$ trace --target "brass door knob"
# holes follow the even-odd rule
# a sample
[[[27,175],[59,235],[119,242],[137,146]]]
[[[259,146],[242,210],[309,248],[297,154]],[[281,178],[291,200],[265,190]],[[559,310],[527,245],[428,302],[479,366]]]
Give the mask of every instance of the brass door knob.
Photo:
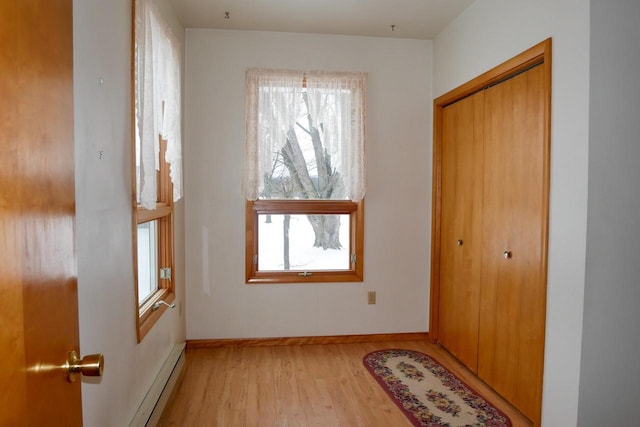
[[[67,362],[65,366],[67,373],[67,378],[69,382],[75,382],[78,377],[82,375],[87,376],[102,376],[104,367],[104,358],[102,354],[96,354],[88,355],[80,359],[78,355],[75,351],[69,352]]]
[[[460,240],[460,239],[456,241],[457,246],[462,246],[463,244],[463,240]]]
[[[512,257],[512,252],[510,251],[504,251],[503,256],[506,259],[511,259]]]

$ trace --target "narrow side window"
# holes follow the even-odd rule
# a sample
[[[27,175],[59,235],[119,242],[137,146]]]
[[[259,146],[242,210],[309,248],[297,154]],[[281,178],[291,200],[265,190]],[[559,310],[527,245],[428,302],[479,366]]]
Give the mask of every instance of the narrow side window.
[[[136,319],[138,342],[142,340],[165,310],[167,306],[162,301],[170,304],[175,297],[174,270],[174,204],[182,195],[181,151],[180,48],[176,39],[151,0],[135,0],[133,7],[132,77],[133,81],[132,121],[133,161],[133,196],[134,290],[137,302]]]

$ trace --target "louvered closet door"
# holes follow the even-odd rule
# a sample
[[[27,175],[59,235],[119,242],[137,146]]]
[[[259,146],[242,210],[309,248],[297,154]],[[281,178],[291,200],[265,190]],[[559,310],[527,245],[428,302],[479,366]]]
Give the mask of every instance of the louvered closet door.
[[[538,66],[485,90],[484,109],[484,130],[483,247],[482,291],[480,297],[480,314],[478,360],[478,375],[532,420],[539,415],[542,382],[546,289],[543,256],[545,256],[547,203],[544,121],[544,82],[543,67]]]
[[[475,373],[477,368],[478,329],[480,294],[482,205],[483,107],[484,94],[480,92],[447,106],[443,110],[442,182],[441,262],[440,273],[440,322],[439,343]]]

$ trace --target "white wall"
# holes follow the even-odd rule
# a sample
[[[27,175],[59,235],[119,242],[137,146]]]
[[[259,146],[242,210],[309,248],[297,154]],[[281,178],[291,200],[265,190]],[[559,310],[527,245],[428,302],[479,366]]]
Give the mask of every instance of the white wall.
[[[640,63],[640,2],[633,0],[591,1],[590,98],[589,171],[589,201],[587,239],[587,254],[582,357],[578,424],[585,427],[609,425],[622,426],[639,425],[637,410],[640,402],[640,369],[638,362],[640,351],[640,312],[637,307],[640,302],[640,226],[640,86],[638,82]]]
[[[543,426],[576,426],[579,382],[585,266],[587,204],[589,100],[589,4],[588,0],[541,1],[483,0],[475,2],[434,40],[434,95],[439,96],[549,37],[553,38],[551,182],[547,320],[544,383],[543,392]]]
[[[82,389],[84,425],[121,427],[128,425],[174,343],[185,341],[185,319],[178,309],[166,312],[141,344],[136,343],[134,290],[132,262],[131,161],[131,122],[130,118],[131,82],[130,68],[131,50],[131,0],[74,0],[74,93],[75,110],[76,218],[80,336],[81,354],[103,352],[105,359],[105,371],[101,381],[83,380]],[[184,206],[180,202],[177,207],[176,245],[177,302],[182,307],[184,296]],[[172,20],[177,34],[182,39],[185,33],[177,22]]]
[[[186,190],[187,338],[194,339],[334,335],[426,331],[428,327],[428,286],[430,231],[431,124],[431,42],[425,41],[322,35],[188,29],[186,60]],[[331,284],[247,285],[244,281],[244,201],[240,193],[245,135],[245,70],[255,66],[276,68],[363,71],[369,72],[366,155],[368,164],[368,189],[365,212],[365,283]],[[366,291],[377,291],[377,305],[367,305]]]

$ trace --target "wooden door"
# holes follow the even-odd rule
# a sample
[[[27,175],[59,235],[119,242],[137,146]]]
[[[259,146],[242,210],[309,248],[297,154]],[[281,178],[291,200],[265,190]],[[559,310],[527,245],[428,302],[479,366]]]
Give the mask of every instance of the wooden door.
[[[454,355],[475,373],[477,368],[480,293],[482,205],[483,141],[483,105],[484,95],[482,91],[444,107],[442,114],[442,203],[440,281],[440,326],[439,343]]]
[[[64,365],[69,350],[78,350],[78,320],[74,226],[75,218],[73,123],[72,0],[1,0],[0,5],[0,73],[0,183],[0,260],[2,273],[0,277],[0,347],[4,351],[0,360],[0,426],[77,426],[82,424],[80,382],[70,383],[66,380]]]
[[[484,170],[483,263],[478,356],[478,375],[532,420],[538,419],[541,401],[546,297],[546,224],[548,214],[545,122],[545,101],[544,70],[542,66],[536,66],[486,90],[484,108]]]

